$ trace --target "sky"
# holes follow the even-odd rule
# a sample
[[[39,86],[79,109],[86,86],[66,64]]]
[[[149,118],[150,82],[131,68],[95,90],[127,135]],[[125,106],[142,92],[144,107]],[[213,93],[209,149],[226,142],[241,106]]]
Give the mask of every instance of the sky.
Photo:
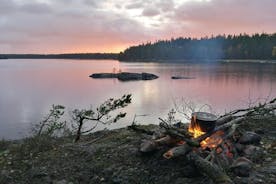
[[[120,52],[130,46],[160,40],[181,37],[201,37],[222,34],[235,34],[246,33],[250,34],[266,32],[267,33],[272,33],[276,32],[276,0],[0,0],[0,53],[39,53],[43,54],[54,53],[108,52]]]

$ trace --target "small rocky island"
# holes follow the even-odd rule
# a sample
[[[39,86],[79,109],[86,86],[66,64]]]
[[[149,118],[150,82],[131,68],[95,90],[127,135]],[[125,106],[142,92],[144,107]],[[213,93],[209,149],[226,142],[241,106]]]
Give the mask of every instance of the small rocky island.
[[[116,78],[121,81],[125,81],[142,80],[151,80],[159,78],[157,77],[159,76],[149,73],[135,73],[125,72],[121,72],[119,73],[95,73],[89,76],[89,77],[98,79],[115,78]]]

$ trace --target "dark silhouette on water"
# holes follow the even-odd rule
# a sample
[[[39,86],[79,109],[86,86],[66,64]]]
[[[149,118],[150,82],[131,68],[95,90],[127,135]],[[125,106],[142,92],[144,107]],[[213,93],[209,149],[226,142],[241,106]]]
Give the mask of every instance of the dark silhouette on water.
[[[150,73],[136,73],[122,72],[120,73],[96,73],[89,76],[92,78],[102,78],[100,79],[109,78],[116,78],[121,81],[125,81],[142,80],[151,80],[156,79],[159,77],[155,75]]]

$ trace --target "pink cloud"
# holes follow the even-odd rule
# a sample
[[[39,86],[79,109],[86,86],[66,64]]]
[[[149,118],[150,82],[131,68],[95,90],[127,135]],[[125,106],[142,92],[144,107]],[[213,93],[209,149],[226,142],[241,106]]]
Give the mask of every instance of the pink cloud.
[[[89,1],[85,0],[79,1],[59,1],[49,0],[48,3],[39,3],[34,0],[27,1],[20,4],[13,0],[2,0],[0,8],[0,52],[5,53],[49,53],[72,52],[117,52],[122,50],[131,45],[153,41],[160,39],[168,39],[172,37],[184,36],[198,37],[207,35],[248,33],[265,32],[271,33],[276,31],[276,13],[275,9],[276,5],[276,0],[227,0],[195,1],[190,1],[180,4],[176,4],[176,0],[165,1],[157,0],[138,0],[135,4],[128,0],[124,1],[122,0],[114,1],[110,0],[96,1],[97,0]],[[136,15],[132,15],[133,11],[141,12]]]

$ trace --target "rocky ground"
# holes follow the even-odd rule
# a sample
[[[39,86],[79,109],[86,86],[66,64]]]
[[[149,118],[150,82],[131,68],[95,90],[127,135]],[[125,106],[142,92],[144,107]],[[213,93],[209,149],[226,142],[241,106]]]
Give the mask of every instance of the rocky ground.
[[[150,139],[148,135],[136,132],[127,128],[101,131],[82,137],[81,141],[77,143],[72,143],[73,137],[54,138],[44,137],[29,138],[18,141],[0,141],[0,183],[6,184],[37,183],[70,184],[89,183],[93,184],[100,183],[119,183],[117,184],[137,183],[148,184],[158,183],[184,184],[195,183],[202,184],[211,182],[208,178],[199,174],[192,165],[188,164],[185,158],[179,158],[172,160],[166,160],[161,156],[168,148],[164,147],[163,149],[147,155],[142,155],[139,151],[139,147],[143,139]],[[262,136],[261,145],[257,145],[261,151],[260,159],[254,160],[254,168],[251,172],[249,177],[239,177],[230,172],[229,174],[235,183],[249,183],[256,184],[275,183],[276,179],[276,119],[247,122],[241,129],[248,131],[254,131]],[[142,126],[152,130],[158,127],[155,125]]]

